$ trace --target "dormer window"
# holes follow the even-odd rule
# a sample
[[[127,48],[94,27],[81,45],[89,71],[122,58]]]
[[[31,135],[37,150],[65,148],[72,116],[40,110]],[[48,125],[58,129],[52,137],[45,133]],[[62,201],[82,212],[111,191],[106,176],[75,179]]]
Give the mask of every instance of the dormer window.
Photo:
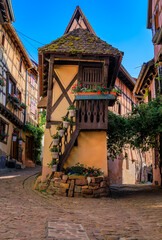
[[[84,66],[84,64],[80,66],[80,84],[81,82],[83,86],[87,88],[91,88],[95,86],[95,85],[99,85],[99,86],[103,85],[103,69],[101,64],[91,65],[85,64]]]

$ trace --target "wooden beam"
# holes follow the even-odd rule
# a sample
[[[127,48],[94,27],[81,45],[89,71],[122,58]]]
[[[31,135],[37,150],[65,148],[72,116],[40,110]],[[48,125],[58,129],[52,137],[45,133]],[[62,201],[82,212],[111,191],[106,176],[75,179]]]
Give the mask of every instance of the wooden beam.
[[[52,107],[52,112],[54,112],[54,111],[57,107],[63,98],[67,96],[62,93],[55,103]],[[66,94],[68,92],[74,83],[77,79],[78,78],[78,74],[76,74],[74,78],[72,80],[68,86],[65,91],[66,91]],[[70,106],[72,103],[71,101]]]
[[[54,73],[54,77],[58,84],[60,88],[61,89],[64,96],[67,100],[70,106],[72,103],[72,102],[67,93],[67,92],[63,86],[60,80],[55,72]]]
[[[50,59],[49,65],[48,80],[48,84],[47,99],[47,117],[46,119],[47,123],[49,122],[51,117],[52,101],[52,97],[53,93],[52,95],[53,87],[53,79],[54,63],[54,58],[51,54]]]

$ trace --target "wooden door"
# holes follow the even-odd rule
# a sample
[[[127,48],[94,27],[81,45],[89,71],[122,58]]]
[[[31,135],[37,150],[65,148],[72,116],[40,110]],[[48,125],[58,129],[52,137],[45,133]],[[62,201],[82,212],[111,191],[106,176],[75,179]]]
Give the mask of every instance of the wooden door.
[[[33,160],[33,138],[26,136],[26,160]]]
[[[17,140],[12,142],[13,146],[13,151],[12,158],[16,159],[17,161],[18,159],[18,138]]]

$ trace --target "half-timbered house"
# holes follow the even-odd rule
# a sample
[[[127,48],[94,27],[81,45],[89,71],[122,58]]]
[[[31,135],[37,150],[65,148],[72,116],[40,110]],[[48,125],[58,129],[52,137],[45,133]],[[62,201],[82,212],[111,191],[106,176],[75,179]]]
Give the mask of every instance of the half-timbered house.
[[[37,125],[37,112],[38,90],[38,75],[37,66],[32,62],[27,53],[17,33],[12,24],[15,20],[13,11],[11,1],[0,0],[0,157],[10,159],[15,163],[15,160],[23,161],[24,164],[28,166],[34,166],[32,160],[34,160],[32,155],[33,149],[33,139],[31,135],[23,132],[23,127],[27,122],[31,122],[35,125]],[[13,141],[13,136],[16,135],[17,137],[15,141]],[[25,139],[25,142],[20,141],[18,140]]]
[[[48,166],[52,159],[49,149],[52,140],[51,136],[56,132],[57,125],[62,121],[62,117],[68,113],[67,109],[71,104],[75,102],[78,109],[75,122],[75,127],[67,130],[59,143],[59,171],[64,167],[73,166],[78,163],[103,169],[105,175],[108,175],[106,137],[107,123],[107,116],[108,106],[115,102],[114,98],[110,99],[88,99],[81,97],[76,99],[71,92],[72,86],[78,82],[90,89],[93,85],[110,87],[114,85],[122,59],[123,53],[118,50],[97,37],[84,15],[80,17],[82,13],[78,6],[63,36],[49,44],[39,49],[39,63],[40,85],[40,92],[42,99],[47,98],[47,113],[44,148],[43,163],[43,171],[42,175],[44,180],[50,170]]]

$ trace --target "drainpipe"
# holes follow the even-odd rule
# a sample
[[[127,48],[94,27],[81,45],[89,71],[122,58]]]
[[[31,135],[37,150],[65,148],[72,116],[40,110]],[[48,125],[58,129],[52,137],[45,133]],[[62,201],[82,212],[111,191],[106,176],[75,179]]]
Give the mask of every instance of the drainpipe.
[[[26,70],[26,74],[25,87],[25,105],[27,105],[27,89],[28,75],[28,70],[33,69],[33,67],[28,68]],[[26,125],[26,110],[25,108],[24,115],[24,125]]]
[[[27,105],[27,88],[28,74],[28,69],[26,69],[26,74],[25,87],[25,105]],[[24,115],[24,125],[26,125],[26,110],[25,108]]]

